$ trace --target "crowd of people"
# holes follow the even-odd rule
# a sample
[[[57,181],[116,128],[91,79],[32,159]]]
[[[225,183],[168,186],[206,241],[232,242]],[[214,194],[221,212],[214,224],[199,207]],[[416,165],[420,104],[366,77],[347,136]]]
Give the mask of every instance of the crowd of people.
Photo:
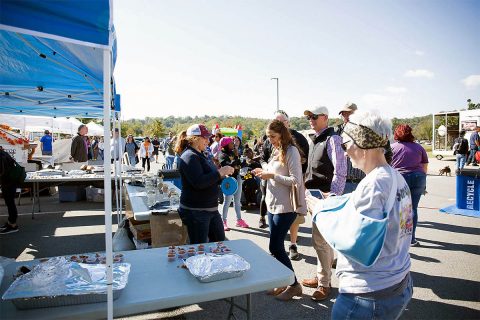
[[[411,128],[407,125],[399,125],[392,134],[391,121],[375,113],[359,113],[355,104],[349,103],[340,112],[343,122],[335,127],[328,126],[329,110],[325,107],[308,108],[304,113],[313,132],[307,137],[289,127],[289,116],[283,111],[277,111],[265,131],[265,135],[255,140],[251,148],[237,137],[224,137],[221,132],[211,132],[202,124],[194,124],[179,136],[175,150],[183,187],[180,202],[180,217],[186,226],[192,244],[225,239],[225,233],[230,230],[227,210],[232,202],[236,216],[236,227],[249,228],[241,216],[240,203],[241,193],[245,193],[245,202],[253,201],[251,191],[245,188],[247,180],[256,182],[252,185],[261,191],[259,228],[268,227],[270,232],[269,251],[280,262],[293,271],[291,260],[300,259],[296,241],[299,227],[305,220],[306,213],[319,214],[319,203],[347,194],[352,211],[371,219],[387,219],[388,223],[382,248],[373,265],[365,266],[344,252],[336,252],[337,258],[336,275],[340,281],[339,293],[332,312],[332,319],[343,319],[348,315],[358,318],[398,319],[412,296],[412,282],[409,272],[410,268],[409,247],[420,245],[414,236],[418,217],[417,207],[420,198],[425,191],[428,160],[425,150],[414,141]],[[267,292],[283,302],[302,295],[302,286],[315,288],[312,299],[318,302],[330,298],[332,273],[335,255],[327,236],[321,233],[316,223],[312,223],[312,243],[317,255],[317,273],[310,279],[296,280],[287,287],[273,289]],[[231,176],[239,187],[234,194],[219,194],[219,186],[224,178]],[[289,231],[291,243],[287,254],[284,242]],[[312,196],[310,190],[320,190],[321,198]],[[219,210],[219,203],[223,200],[222,215]]]
[[[398,125],[393,131],[391,122],[377,113],[358,112],[355,103],[348,103],[340,111],[342,122],[336,126],[329,126],[329,110],[322,106],[309,108],[303,112],[313,132],[306,136],[290,127],[288,114],[281,110],[276,111],[261,137],[255,139],[251,148],[238,136],[224,136],[220,130],[211,133],[203,124],[195,124],[176,136],[171,132],[162,142],[156,137],[147,137],[138,145],[131,134],[123,139],[116,128],[113,132],[110,149],[112,161],[127,155],[131,165],[140,163],[148,173],[151,161],[158,162],[158,155],[163,149],[167,168],[176,168],[180,171],[182,186],[179,214],[187,230],[191,244],[225,240],[225,233],[230,231],[228,213],[232,202],[236,217],[235,227],[250,228],[242,217],[242,193],[246,204],[260,205],[259,228],[270,228],[269,251],[280,262],[293,271],[292,260],[300,260],[297,244],[297,233],[307,214],[321,215],[322,207],[331,200],[347,196],[350,211],[374,220],[386,220],[388,224],[381,250],[372,265],[366,266],[347,253],[333,250],[329,236],[321,232],[322,217],[312,224],[312,244],[317,256],[316,274],[300,281],[296,277],[289,286],[270,289],[267,293],[284,302],[302,294],[302,286],[316,288],[310,299],[321,302],[331,297],[332,266],[337,255],[336,275],[339,279],[339,293],[332,311],[332,319],[343,319],[348,315],[353,319],[398,319],[412,296],[412,282],[409,271],[410,267],[409,247],[421,245],[414,236],[418,219],[418,203],[426,188],[427,154],[421,145],[415,142],[411,127],[405,124]],[[71,160],[80,162],[103,157],[103,139],[87,138],[88,127],[81,124],[71,146]],[[471,161],[471,150],[477,150],[480,143],[477,133],[466,142],[463,131],[455,142],[458,170]],[[9,219],[0,232],[16,230],[16,210],[9,210]],[[41,141],[42,154],[51,154],[52,137],[46,132]],[[0,173],[4,173],[12,163],[6,154],[0,152]],[[235,192],[227,192],[219,187],[228,176],[236,186]],[[3,182],[2,187],[8,205],[11,201],[11,187]],[[284,241],[290,232],[290,243],[286,252]],[[319,190],[320,196],[313,196],[314,190]]]

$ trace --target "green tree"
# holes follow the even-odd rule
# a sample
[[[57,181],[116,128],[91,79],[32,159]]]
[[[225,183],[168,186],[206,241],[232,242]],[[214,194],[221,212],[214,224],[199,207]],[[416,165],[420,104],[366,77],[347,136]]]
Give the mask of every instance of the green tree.
[[[150,120],[146,127],[145,133],[150,136],[154,136],[161,137],[165,135],[166,133],[166,129],[161,120],[159,119],[151,119],[150,117],[149,121]]]
[[[480,103],[478,103],[476,104],[471,101],[471,99],[469,99],[467,100],[468,110],[471,110],[480,109]]]

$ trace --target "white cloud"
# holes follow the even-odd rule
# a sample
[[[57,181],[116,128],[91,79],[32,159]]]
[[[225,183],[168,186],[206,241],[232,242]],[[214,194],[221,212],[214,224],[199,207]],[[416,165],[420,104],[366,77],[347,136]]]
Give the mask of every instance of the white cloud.
[[[388,93],[395,94],[401,94],[407,92],[407,89],[404,87],[399,87],[389,86],[385,89]]]
[[[415,55],[420,56],[424,56],[425,54],[425,52],[420,50],[416,50],[415,53]]]
[[[418,69],[414,70],[409,70],[403,75],[406,77],[422,77],[430,79],[434,77],[434,73],[428,70],[424,69]]]
[[[480,86],[480,75],[471,75],[464,79],[460,81],[468,88],[466,89],[472,89],[478,86]]]

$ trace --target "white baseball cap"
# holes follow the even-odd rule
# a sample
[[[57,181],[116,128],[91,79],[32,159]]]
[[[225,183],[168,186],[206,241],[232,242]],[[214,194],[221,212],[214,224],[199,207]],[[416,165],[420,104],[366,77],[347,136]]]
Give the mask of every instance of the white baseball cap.
[[[328,116],[329,112],[328,113],[328,108],[323,106],[320,106],[316,107],[310,108],[304,111],[304,115],[312,115],[310,114],[319,115],[324,115]]]
[[[210,131],[202,124],[194,124],[187,129],[187,136],[201,136],[208,139],[211,135]]]

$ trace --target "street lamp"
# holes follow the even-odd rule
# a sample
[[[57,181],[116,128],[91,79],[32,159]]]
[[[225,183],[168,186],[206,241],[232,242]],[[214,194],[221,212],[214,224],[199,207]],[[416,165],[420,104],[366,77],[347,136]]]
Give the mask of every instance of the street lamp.
[[[278,77],[276,78],[271,78],[271,80],[276,80],[277,88],[277,112],[279,109],[279,79]]]

